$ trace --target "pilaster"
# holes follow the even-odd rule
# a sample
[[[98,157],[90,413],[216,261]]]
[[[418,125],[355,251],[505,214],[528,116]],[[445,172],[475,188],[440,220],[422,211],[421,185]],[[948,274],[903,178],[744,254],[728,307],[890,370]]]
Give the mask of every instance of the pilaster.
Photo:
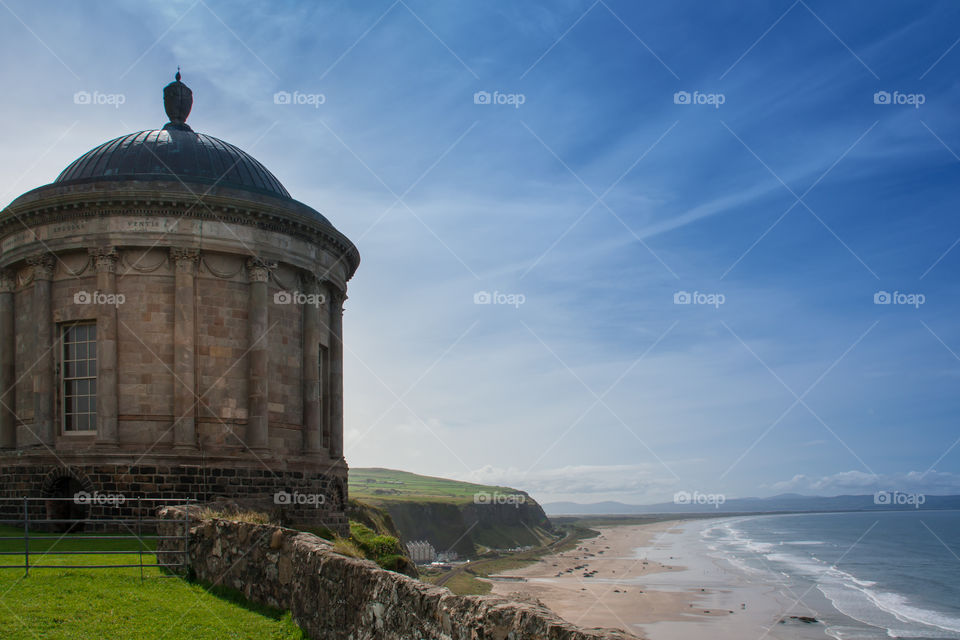
[[[117,356],[118,334],[118,304],[109,302],[116,299],[116,269],[118,254],[115,247],[100,247],[87,249],[94,264],[100,301],[97,305],[96,321],[97,325],[96,343],[97,359],[97,405],[96,410],[97,422],[96,443],[101,446],[115,447],[118,443],[118,389]],[[102,300],[105,295],[108,301]]]
[[[323,452],[322,431],[322,422],[323,408],[321,403],[320,346],[321,309],[326,307],[326,302],[322,305],[318,303],[303,305],[302,375],[303,413],[303,447],[306,454],[319,454]],[[312,274],[306,274],[303,280],[303,287],[307,296],[320,296],[321,289],[318,279]],[[315,297],[307,299],[319,300]]]
[[[249,364],[248,379],[248,420],[245,444],[252,451],[266,451],[269,443],[269,399],[268,391],[269,362],[267,289],[270,271],[276,268],[276,263],[257,258],[251,258],[246,261],[250,291],[248,320],[249,326],[249,346],[247,354]]]
[[[330,406],[328,415],[330,420],[330,442],[329,453],[331,458],[338,459],[343,457],[343,346],[342,323],[343,306],[346,296],[334,283],[327,281],[326,286],[329,334],[329,346],[328,351],[330,360],[329,364]]]
[[[53,446],[55,442],[55,434],[53,421],[54,411],[54,343],[51,304],[51,284],[55,270],[55,256],[49,253],[40,253],[27,258],[26,263],[33,268],[33,291],[32,316],[34,331],[32,371],[34,402],[34,424],[32,428],[36,439],[40,443]]]
[[[200,250],[191,248],[171,247],[170,252],[171,260],[174,264],[175,280],[174,315],[174,448],[181,450],[194,450],[197,446],[196,418],[198,401],[196,396],[195,293],[195,276],[200,255]]]
[[[15,396],[15,345],[14,322],[14,297],[15,281],[12,273],[5,269],[0,271],[0,449],[16,449]]]

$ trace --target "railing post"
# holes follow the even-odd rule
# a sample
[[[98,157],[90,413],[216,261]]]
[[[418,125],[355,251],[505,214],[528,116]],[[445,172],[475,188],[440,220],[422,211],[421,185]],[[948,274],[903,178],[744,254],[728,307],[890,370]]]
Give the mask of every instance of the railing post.
[[[29,573],[29,520],[28,499],[25,495],[23,499],[24,509],[24,532],[25,554],[25,577],[27,577]]]
[[[184,533],[184,564],[183,568],[185,573],[189,576],[189,522],[190,520],[189,515],[190,499],[187,497],[186,503]]]
[[[144,578],[143,571],[143,547],[141,517],[142,512],[141,501],[141,497],[137,497],[137,538],[139,554],[139,557],[141,584]]]

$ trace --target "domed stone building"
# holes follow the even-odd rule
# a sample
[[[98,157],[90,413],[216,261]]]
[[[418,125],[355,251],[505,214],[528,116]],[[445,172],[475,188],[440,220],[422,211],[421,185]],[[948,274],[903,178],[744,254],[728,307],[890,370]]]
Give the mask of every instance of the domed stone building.
[[[343,456],[342,349],[342,303],[360,258],[355,246],[320,213],[293,198],[271,172],[249,154],[217,138],[193,131],[186,123],[193,96],[178,74],[162,93],[169,121],[162,129],[142,131],[108,141],[75,160],[52,183],[20,195],[0,215],[0,497],[68,497],[81,492],[178,499],[244,498],[279,505],[288,520],[324,525],[344,533],[347,469]],[[46,514],[77,508],[71,502],[49,502]]]

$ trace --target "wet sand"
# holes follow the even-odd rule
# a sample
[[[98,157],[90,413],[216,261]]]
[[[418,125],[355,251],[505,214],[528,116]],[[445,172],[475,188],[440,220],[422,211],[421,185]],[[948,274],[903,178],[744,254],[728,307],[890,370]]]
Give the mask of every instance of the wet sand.
[[[790,615],[809,615],[815,612],[797,610],[774,586],[759,582],[721,561],[707,555],[708,550],[697,534],[704,521],[665,521],[650,524],[613,526],[601,529],[598,537],[584,541],[576,549],[545,557],[537,564],[504,574],[524,579],[520,581],[493,580],[493,593],[507,595],[519,593],[538,599],[565,619],[582,627],[616,628],[653,640],[668,640],[683,638],[738,639],[753,637],[780,639],[825,638],[823,626],[788,619]],[[778,623],[786,615],[789,623]]]

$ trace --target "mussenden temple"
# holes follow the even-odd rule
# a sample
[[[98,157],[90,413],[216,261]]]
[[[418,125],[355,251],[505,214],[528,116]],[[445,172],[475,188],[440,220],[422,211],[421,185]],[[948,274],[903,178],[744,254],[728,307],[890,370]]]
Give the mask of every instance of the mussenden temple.
[[[343,458],[342,312],[347,283],[359,265],[359,251],[322,214],[295,199],[263,164],[228,142],[194,131],[186,122],[194,99],[179,75],[162,92],[168,122],[160,129],[139,131],[105,142],[73,161],[52,183],[20,195],[0,216],[0,498],[49,498],[96,492],[173,500],[227,498],[277,505],[286,521],[318,525],[346,534],[347,466]],[[98,504],[67,501],[36,502],[37,517],[97,517]]]

